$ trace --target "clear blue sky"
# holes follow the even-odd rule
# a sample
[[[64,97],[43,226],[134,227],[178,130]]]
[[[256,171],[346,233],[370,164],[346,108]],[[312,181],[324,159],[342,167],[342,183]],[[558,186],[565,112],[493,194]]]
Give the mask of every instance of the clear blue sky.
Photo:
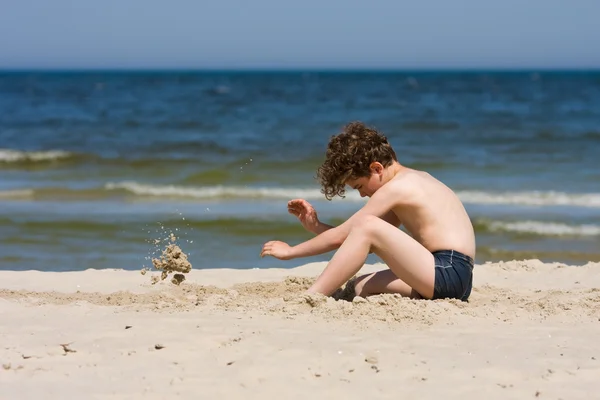
[[[0,0],[0,68],[332,68],[600,68],[600,0],[295,0]]]

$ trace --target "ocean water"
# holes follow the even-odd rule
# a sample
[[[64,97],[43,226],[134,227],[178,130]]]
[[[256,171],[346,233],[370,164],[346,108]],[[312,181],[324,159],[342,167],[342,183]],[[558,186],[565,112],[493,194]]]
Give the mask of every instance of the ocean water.
[[[0,269],[79,270],[90,268],[140,269],[166,245],[160,241],[173,232],[195,268],[249,268],[292,267],[309,262],[326,260],[333,254],[288,261],[258,257],[264,241],[281,239],[293,245],[311,237],[287,211],[287,200],[299,197],[311,201],[323,222],[340,223],[366,201],[351,191],[345,199],[325,200],[314,177],[329,139],[348,122],[360,119],[387,134],[402,164],[430,172],[455,190],[464,202],[477,231],[477,262],[531,258],[579,264],[600,259],[600,72],[285,72],[90,72],[82,73],[0,72]]]

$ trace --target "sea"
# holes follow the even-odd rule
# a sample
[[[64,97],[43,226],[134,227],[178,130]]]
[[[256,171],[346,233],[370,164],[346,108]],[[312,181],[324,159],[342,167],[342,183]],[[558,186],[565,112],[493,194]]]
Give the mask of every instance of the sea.
[[[322,221],[339,225],[367,201],[350,189],[346,197],[326,201],[315,178],[329,139],[351,121],[362,121],[386,134],[395,149],[401,164],[429,172],[452,188],[464,203],[477,233],[476,263],[530,259],[579,265],[600,260],[600,71],[283,71],[8,71],[0,72],[0,269],[57,271],[152,268],[151,259],[159,256],[172,232],[195,269],[226,268],[240,269],[289,268],[311,262],[328,260],[332,254],[285,261],[259,256],[263,243],[275,239],[295,245],[312,237],[286,209],[289,199],[302,198],[312,203]],[[373,254],[367,262],[380,262]]]

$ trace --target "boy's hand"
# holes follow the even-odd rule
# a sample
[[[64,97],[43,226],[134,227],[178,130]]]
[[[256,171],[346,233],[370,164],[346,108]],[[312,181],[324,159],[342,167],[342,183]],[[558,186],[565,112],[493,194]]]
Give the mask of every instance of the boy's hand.
[[[267,256],[271,256],[281,260],[288,260],[292,258],[292,252],[291,248],[287,243],[279,241],[271,241],[264,244],[260,255],[262,259],[262,257]]]
[[[305,229],[311,232],[315,232],[320,223],[320,222],[317,216],[317,213],[311,204],[305,200],[301,199],[295,199],[288,202],[288,212],[293,215],[297,217],[300,222]]]

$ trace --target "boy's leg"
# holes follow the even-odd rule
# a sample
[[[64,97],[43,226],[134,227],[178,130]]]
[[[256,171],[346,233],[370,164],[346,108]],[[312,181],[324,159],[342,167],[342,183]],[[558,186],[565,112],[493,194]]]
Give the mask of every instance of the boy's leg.
[[[356,223],[345,241],[335,254],[325,269],[313,285],[309,288],[309,292],[315,292],[330,295],[359,271],[371,250],[384,261],[396,277],[425,298],[433,297],[435,276],[433,255],[419,243],[401,230],[374,216],[367,216]]]
[[[422,297],[407,284],[396,276],[390,269],[388,269],[372,273],[363,275],[356,278],[354,284],[355,295],[363,297],[379,294],[388,293],[392,293],[399,294],[404,297],[417,298]]]

